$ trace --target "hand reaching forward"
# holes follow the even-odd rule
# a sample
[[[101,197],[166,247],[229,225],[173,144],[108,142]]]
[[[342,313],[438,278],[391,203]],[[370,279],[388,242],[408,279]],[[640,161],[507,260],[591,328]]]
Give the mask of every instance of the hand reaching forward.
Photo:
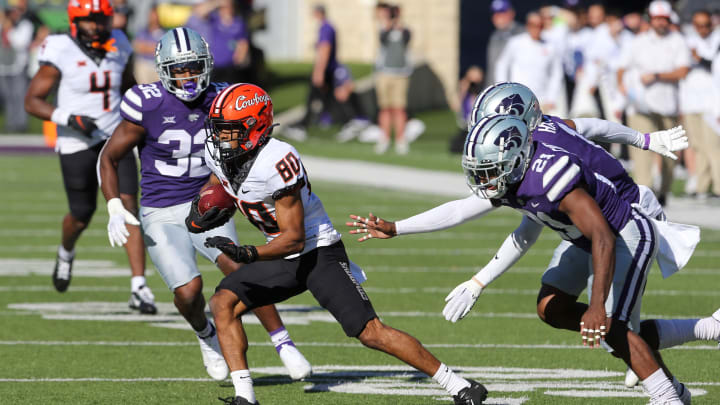
[[[356,228],[350,230],[350,234],[366,234],[357,240],[360,242],[373,238],[382,239],[387,239],[396,236],[395,222],[386,221],[369,213],[369,216],[366,218],[351,214],[349,217],[354,220],[346,222],[346,226],[355,227]]]

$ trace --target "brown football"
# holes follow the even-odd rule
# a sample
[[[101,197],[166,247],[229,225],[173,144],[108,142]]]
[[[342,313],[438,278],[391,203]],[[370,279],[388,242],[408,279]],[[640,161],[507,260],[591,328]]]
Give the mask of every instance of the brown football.
[[[204,188],[200,193],[200,199],[198,202],[198,210],[201,215],[213,207],[217,207],[220,209],[228,208],[233,210],[236,208],[235,201],[224,189],[222,185],[217,184]]]

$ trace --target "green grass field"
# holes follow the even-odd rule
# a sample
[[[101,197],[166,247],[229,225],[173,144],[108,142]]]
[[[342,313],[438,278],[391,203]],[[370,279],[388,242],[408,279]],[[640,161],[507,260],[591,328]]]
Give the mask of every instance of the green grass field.
[[[229,382],[217,383],[206,377],[196,340],[172,306],[172,297],[156,271],[147,276],[161,310],[157,316],[137,316],[128,311],[129,275],[123,250],[109,247],[105,230],[107,215],[100,196],[98,214],[78,244],[72,285],[64,295],[54,291],[50,277],[66,205],[56,156],[1,156],[0,183],[8,207],[0,215],[0,355],[0,404],[214,404],[217,396],[231,396],[234,390]],[[343,225],[349,213],[367,213],[368,209],[390,220],[404,217],[442,203],[443,198],[313,181],[313,190],[321,197],[335,225],[343,232],[351,259],[362,266],[370,277],[365,286],[379,314],[386,323],[416,336],[447,365],[486,384],[491,392],[489,404],[645,404],[648,400],[640,390],[623,388],[624,364],[601,350],[582,348],[578,334],[555,330],[536,319],[535,301],[541,273],[559,239],[548,231],[519,264],[485,291],[468,318],[453,325],[441,318],[446,294],[488,260],[520,217],[507,210],[445,232],[358,244]],[[313,365],[316,374],[305,382],[290,382],[264,330],[252,317],[246,321],[250,345],[249,357],[259,401],[263,404],[435,404],[452,402],[435,383],[386,355],[366,349],[344,335],[341,329],[307,292],[280,305],[281,313],[295,342]],[[717,261],[720,250],[720,232],[703,230],[703,239],[686,270],[664,281],[655,267],[649,280],[643,306],[645,316],[697,317],[710,315],[720,304]],[[720,369],[715,342],[700,342],[665,351],[665,360],[681,381],[686,382],[695,394],[694,404],[720,403]],[[199,258],[208,297],[220,279],[220,272]],[[260,233],[237,216],[241,241],[262,244]]]

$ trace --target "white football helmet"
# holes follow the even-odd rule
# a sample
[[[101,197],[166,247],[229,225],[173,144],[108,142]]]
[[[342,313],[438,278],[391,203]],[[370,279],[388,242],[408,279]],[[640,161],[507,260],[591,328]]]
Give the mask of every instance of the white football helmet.
[[[522,84],[514,82],[501,82],[493,85],[484,90],[476,99],[471,112],[468,124],[468,130],[475,126],[476,123],[485,117],[496,114],[508,114],[516,116],[523,120],[532,133],[542,120],[542,112],[540,108],[538,99],[528,87]]]
[[[156,70],[163,86],[167,91],[184,101],[191,101],[195,99],[207,89],[210,83],[210,77],[213,67],[213,57],[205,40],[194,30],[182,26],[171,30],[163,35],[157,44],[155,54]],[[182,78],[186,80],[191,79],[179,87],[179,81],[173,77],[173,71],[191,71],[191,76]]]
[[[506,192],[509,185],[521,181],[527,169],[532,154],[533,144],[529,130],[524,121],[514,116],[497,114],[482,119],[471,129],[466,139],[463,153],[462,162],[468,185],[475,194],[483,198],[501,198]]]

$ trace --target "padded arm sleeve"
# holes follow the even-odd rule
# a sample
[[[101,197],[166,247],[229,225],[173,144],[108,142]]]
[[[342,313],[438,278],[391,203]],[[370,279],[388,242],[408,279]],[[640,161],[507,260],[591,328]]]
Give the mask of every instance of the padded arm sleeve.
[[[485,287],[499,277],[519,260],[529,249],[536,241],[542,230],[542,225],[536,223],[527,217],[524,217],[519,227],[509,235],[503,243],[493,259],[473,277]]]
[[[642,149],[645,145],[645,138],[644,134],[635,130],[620,124],[596,118],[575,118],[571,120],[575,123],[577,132],[587,139],[595,141],[600,141],[608,143],[616,143],[632,145]]]
[[[401,235],[437,231],[453,227],[468,221],[482,216],[495,209],[489,200],[480,198],[473,194],[466,198],[445,203],[439,206],[419,214],[395,223],[397,235]]]

